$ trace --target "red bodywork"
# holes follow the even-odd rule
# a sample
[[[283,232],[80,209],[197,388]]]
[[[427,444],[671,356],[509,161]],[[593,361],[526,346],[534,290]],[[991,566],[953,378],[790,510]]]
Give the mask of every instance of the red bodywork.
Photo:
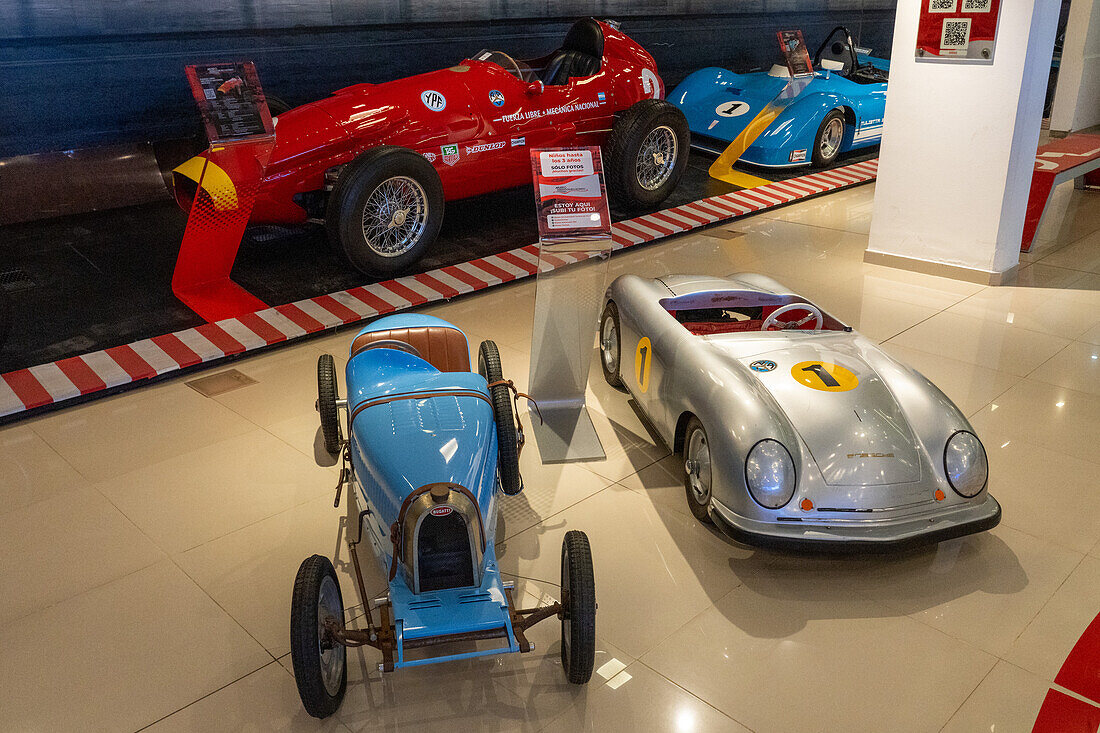
[[[567,85],[542,86],[523,81],[498,64],[468,59],[453,67],[380,84],[360,84],[343,89],[324,99],[290,110],[277,118],[275,147],[262,178],[250,220],[251,224],[293,224],[305,222],[311,215],[294,199],[297,194],[325,190],[325,171],[347,163],[366,150],[382,144],[405,147],[425,155],[438,171],[446,200],[454,200],[531,183],[529,148],[601,145],[611,129],[615,114],[646,98],[663,98],[664,89],[652,57],[630,38],[603,22],[604,50],[600,70],[592,76],[571,79]],[[422,93],[435,91],[445,98],[445,106],[435,112],[422,98]],[[444,146],[458,145],[458,158],[445,156]],[[546,59],[526,61],[536,71]],[[181,197],[188,205],[193,193]],[[428,98],[438,108],[438,98]]]

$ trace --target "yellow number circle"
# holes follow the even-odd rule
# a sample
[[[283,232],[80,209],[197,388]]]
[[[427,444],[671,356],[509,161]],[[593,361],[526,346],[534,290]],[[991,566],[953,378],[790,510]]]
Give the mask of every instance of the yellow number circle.
[[[857,386],[859,381],[856,375],[844,367],[834,364],[816,361],[804,361],[793,366],[791,370],[792,377],[801,384],[816,390],[831,392],[840,392],[852,390]]]
[[[642,337],[638,343],[635,356],[635,374],[637,383],[641,392],[647,392],[650,375],[652,355],[652,346],[648,337]]]

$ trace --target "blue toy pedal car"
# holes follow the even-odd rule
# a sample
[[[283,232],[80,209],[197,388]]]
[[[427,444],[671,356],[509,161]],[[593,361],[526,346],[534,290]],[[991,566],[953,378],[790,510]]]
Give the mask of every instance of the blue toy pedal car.
[[[770,71],[739,74],[715,66],[692,73],[669,94],[667,99],[684,112],[689,124],[693,146],[720,153],[755,121],[767,126],[740,156],[742,162],[765,167],[828,166],[842,153],[880,143],[882,134],[889,66],[888,60],[871,57],[854,45],[849,30],[837,26],[823,42],[812,59],[815,73],[805,84],[792,85],[788,68],[775,64]]]
[[[316,554],[302,562],[295,581],[291,617],[291,652],[296,681],[305,709],[315,717],[328,717],[340,706],[347,684],[346,648],[371,645],[382,652],[382,671],[469,657],[532,650],[524,630],[552,615],[562,620],[561,659],[568,681],[579,684],[589,681],[594,663],[596,605],[591,554],[585,533],[568,531],[562,546],[561,602],[525,611],[515,608],[511,583],[501,579],[495,555],[496,519],[500,497],[522,491],[518,457],[522,441],[509,382],[503,380],[498,349],[491,340],[480,343],[476,373],[471,371],[466,335],[448,322],[427,315],[401,314],[376,320],[353,339],[346,374],[349,397],[339,400],[333,357],[325,354],[318,361],[318,410],[327,450],[342,451],[343,463],[335,503],[347,482],[348,543],[366,619],[366,630],[346,629],[343,599],[330,559]],[[356,551],[365,537],[389,579],[389,593],[377,602],[380,620],[373,618]],[[339,410],[346,412],[347,441],[343,437]]]

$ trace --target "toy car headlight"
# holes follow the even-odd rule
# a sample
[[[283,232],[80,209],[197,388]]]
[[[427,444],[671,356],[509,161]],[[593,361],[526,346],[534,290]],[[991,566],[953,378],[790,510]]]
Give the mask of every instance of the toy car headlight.
[[[975,497],[986,486],[988,475],[988,466],[987,457],[981,442],[974,434],[967,431],[957,431],[947,442],[944,452],[944,468],[946,476],[953,489],[960,495],[967,498]]]
[[[751,495],[756,502],[768,509],[777,509],[787,504],[793,496],[796,484],[796,477],[794,463],[788,451],[780,442],[770,439],[763,439],[750,450],[745,467],[746,482]]]

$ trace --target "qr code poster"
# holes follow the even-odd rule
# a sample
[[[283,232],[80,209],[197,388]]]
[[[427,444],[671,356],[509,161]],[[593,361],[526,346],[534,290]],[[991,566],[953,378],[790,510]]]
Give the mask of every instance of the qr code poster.
[[[992,63],[999,15],[1000,0],[922,0],[917,39],[916,56],[917,60],[936,61],[966,61],[972,63]]]
[[[986,13],[990,11],[992,4],[992,0],[963,0],[963,4],[962,11],[968,13]]]
[[[960,50],[964,51],[969,47],[971,21],[968,17],[957,19],[947,19],[943,23],[940,46],[941,52],[949,50]]]

